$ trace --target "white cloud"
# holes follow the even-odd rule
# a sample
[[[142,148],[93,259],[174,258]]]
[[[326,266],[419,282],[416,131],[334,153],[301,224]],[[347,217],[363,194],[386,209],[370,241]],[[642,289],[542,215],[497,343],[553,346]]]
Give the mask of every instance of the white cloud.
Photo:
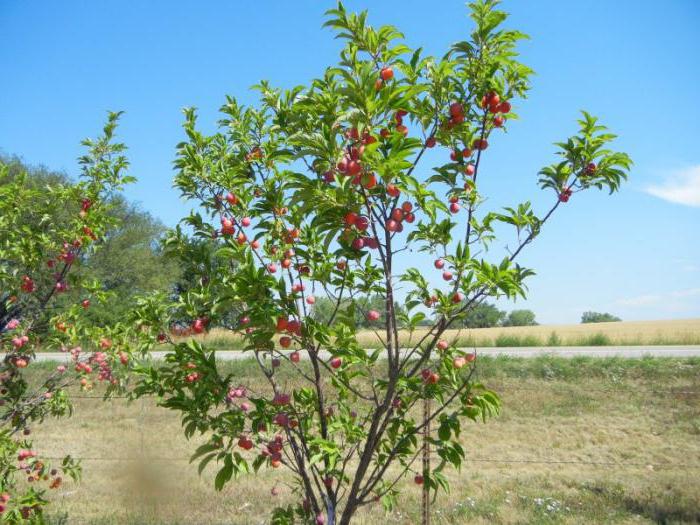
[[[692,289],[687,289],[674,292],[673,291],[670,295],[673,297],[679,298],[690,297],[700,296],[700,288],[690,288]]]
[[[660,295],[642,295],[636,297],[619,299],[616,302],[617,305],[630,307],[637,307],[652,306],[658,304],[662,302],[664,298]]]
[[[615,304],[620,306],[634,308],[641,308],[660,305],[664,305],[668,307],[675,308],[683,306],[686,299],[700,296],[700,288],[688,288],[690,289],[679,290],[661,294],[650,294],[627,298],[618,299]]]
[[[696,165],[677,172],[666,180],[663,184],[649,186],[644,190],[650,194],[665,200],[683,205],[700,207],[700,165]]]

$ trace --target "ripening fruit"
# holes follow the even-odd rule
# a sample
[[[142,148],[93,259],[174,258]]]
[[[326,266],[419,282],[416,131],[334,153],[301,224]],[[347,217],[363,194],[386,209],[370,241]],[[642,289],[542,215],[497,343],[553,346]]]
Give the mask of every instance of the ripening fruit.
[[[409,202],[407,201],[403,203],[401,207],[403,210],[403,211],[407,213],[412,211],[413,207],[413,205]]]
[[[487,149],[488,145],[488,141],[485,139],[475,139],[472,145],[473,149],[479,150],[483,150]]]
[[[371,173],[366,173],[362,175],[361,180],[361,184],[367,189],[373,189],[377,184],[377,178],[374,172],[369,172]]]
[[[498,115],[493,119],[493,123],[495,127],[502,127],[505,120],[502,116]]]
[[[473,353],[466,354],[465,359],[468,362],[473,362],[476,358],[476,354],[475,352]]]
[[[458,150],[453,150],[450,154],[450,159],[453,161],[457,161],[462,158],[462,152]]]
[[[464,112],[464,110],[462,104],[458,102],[455,102],[450,105],[449,110],[450,113],[452,117],[463,116]]]
[[[400,194],[400,190],[393,184],[388,184],[386,190],[387,194],[393,198],[397,198]]]
[[[396,221],[402,221],[404,218],[404,213],[402,209],[400,208],[396,208],[392,210],[391,217],[393,219]]]
[[[199,318],[194,321],[192,325],[192,329],[196,334],[200,334],[203,333],[206,327],[206,320],[203,318]]]
[[[369,226],[369,221],[368,217],[364,216],[361,216],[356,219],[355,225],[358,230],[363,231],[367,230]]]
[[[82,307],[86,309],[90,306],[90,300],[88,299],[86,299],[81,302]]]
[[[426,148],[432,148],[436,145],[436,141],[435,137],[432,137],[432,136],[428,138],[425,143]]]
[[[443,268],[445,264],[444,260],[440,259],[437,259],[434,263],[435,268],[437,269],[441,269]]]
[[[455,357],[453,360],[453,365],[456,369],[460,369],[466,365],[466,360],[464,357],[460,356],[459,357]]]
[[[440,340],[437,344],[437,348],[442,351],[446,350],[449,346],[449,344],[448,342],[444,340]]]
[[[454,202],[452,203],[451,203],[449,208],[450,208],[451,213],[455,214],[459,212],[460,208],[460,207],[459,203],[455,202]]]
[[[374,310],[370,310],[367,314],[366,316],[367,320],[371,321],[375,321],[379,319],[380,318],[380,314],[378,311]]]
[[[297,351],[290,353],[290,361],[294,363],[298,363],[300,360],[301,356],[299,352]]]
[[[277,269],[277,265],[273,263],[271,263],[267,265],[267,268],[269,273],[276,273]]]
[[[498,107],[499,112],[502,113],[506,114],[510,112],[511,110],[511,105],[510,103],[506,101],[501,101]]]
[[[424,477],[421,475],[416,475],[414,478],[414,482],[418,485],[422,485],[424,482]]]
[[[415,215],[412,213],[406,213],[404,219],[407,223],[413,223],[415,219]]]
[[[311,295],[306,298],[306,300],[307,304],[312,305],[315,303],[315,297],[312,295]]]
[[[366,237],[362,240],[364,240],[365,247],[366,247],[370,249],[377,249],[379,245],[379,243],[376,237]],[[398,230],[401,231],[402,227]]]
[[[390,80],[392,79],[394,75],[393,70],[391,67],[385,67],[381,69],[380,74],[381,79],[385,82]]]
[[[280,339],[280,344],[283,348],[287,348],[291,345],[292,341],[292,339],[290,337],[286,336],[282,336]]]
[[[464,171],[467,176],[473,176],[476,170],[475,169],[475,165],[470,163],[465,166],[465,170]]]
[[[460,303],[464,298],[463,294],[460,292],[456,292],[452,297],[451,299],[454,304]]]
[[[363,238],[357,238],[353,240],[351,247],[356,250],[360,250],[364,248],[365,246],[365,242]]]
[[[250,226],[251,222],[251,221],[250,217],[245,217],[241,219],[241,224],[243,227],[247,227]]]
[[[449,281],[452,280],[453,276],[453,274],[449,271],[444,271],[442,275],[442,276],[445,281]]]
[[[330,366],[335,369],[339,369],[342,364],[342,359],[339,357],[335,357],[330,360]]]
[[[355,160],[350,160],[347,164],[347,173],[351,176],[357,175],[361,172],[362,168],[359,162]]]
[[[251,439],[245,437],[241,437],[238,442],[238,446],[244,449],[245,450],[249,450],[253,447],[253,443]]]
[[[234,205],[238,204],[239,201],[237,197],[233,194],[229,192],[226,196],[226,199],[229,204]]]

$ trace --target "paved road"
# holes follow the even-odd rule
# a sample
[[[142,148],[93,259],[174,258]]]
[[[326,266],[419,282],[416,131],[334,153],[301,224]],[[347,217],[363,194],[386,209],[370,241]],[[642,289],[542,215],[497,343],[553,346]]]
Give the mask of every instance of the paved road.
[[[638,358],[650,356],[657,357],[700,357],[700,346],[608,346],[604,347],[588,346],[579,346],[577,347],[488,347],[476,349],[478,355],[495,356],[507,356],[529,358],[545,355],[555,356],[568,358],[580,356],[595,357],[613,357]],[[252,357],[249,352],[231,351],[218,351],[217,358],[227,361],[248,359]],[[38,361],[70,361],[70,354],[60,353],[40,353],[36,355]],[[151,354],[157,359],[162,359],[166,352],[156,351]],[[326,360],[331,354],[322,352],[320,356]],[[463,350],[471,352],[471,347]],[[306,357],[302,352],[302,358]]]

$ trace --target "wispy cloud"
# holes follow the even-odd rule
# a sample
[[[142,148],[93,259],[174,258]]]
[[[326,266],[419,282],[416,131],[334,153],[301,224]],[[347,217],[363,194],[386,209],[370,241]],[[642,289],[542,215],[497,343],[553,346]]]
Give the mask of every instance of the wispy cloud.
[[[663,184],[649,186],[644,190],[650,194],[665,200],[683,205],[700,207],[700,165],[696,165],[677,172],[667,179]]]
[[[619,299],[614,303],[620,306],[635,308],[663,305],[672,306],[678,306],[678,303],[682,302],[687,299],[700,296],[700,288],[687,288],[689,289],[679,290],[661,294],[649,294],[628,298]]]
[[[642,295],[634,297],[628,298],[623,298],[616,301],[616,305],[631,307],[636,307],[653,306],[662,303],[665,298],[661,295],[656,295],[651,294],[647,295]]]

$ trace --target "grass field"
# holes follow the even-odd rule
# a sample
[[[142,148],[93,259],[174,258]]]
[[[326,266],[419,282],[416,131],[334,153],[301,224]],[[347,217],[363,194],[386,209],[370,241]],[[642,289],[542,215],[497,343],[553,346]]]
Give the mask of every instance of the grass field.
[[[452,473],[452,494],[440,494],[433,508],[434,524],[493,523],[697,523],[700,519],[700,359],[649,358],[640,360],[543,357],[529,360],[511,358],[479,359],[478,378],[502,394],[504,405],[502,416],[485,424],[469,424],[462,438],[470,458],[461,471]],[[56,457],[67,452],[84,459],[84,480],[77,486],[68,482],[53,497],[55,504],[52,524],[267,524],[270,506],[291,501],[291,493],[279,471],[265,471],[258,477],[246,477],[228,485],[220,494],[213,491],[213,468],[208,468],[201,478],[186,460],[198,443],[184,440],[177,416],[147,400],[128,404],[122,400],[77,399],[75,414],[70,420],[48,422],[34,430],[38,448]],[[406,480],[398,510],[386,516],[378,506],[366,509],[355,521],[361,525],[373,523],[411,524],[420,523],[419,493],[412,481]],[[244,381],[253,377],[254,364],[246,361],[222,363]],[[282,493],[275,498],[269,494],[275,479]],[[139,461],[106,460],[142,457]]]
[[[466,347],[574,346],[645,345],[700,345],[700,319],[688,319],[686,320],[638,321],[564,325],[543,325],[539,326],[448,330],[445,335],[447,339],[457,341],[458,345]],[[206,335],[197,338],[219,349],[235,349],[241,347],[241,338],[221,329],[215,329]],[[367,347],[378,347],[377,335],[371,331],[363,331],[358,334],[358,341]],[[413,336],[413,340],[419,340],[425,329],[418,329]],[[406,332],[402,339],[404,344],[409,344],[409,336]]]

